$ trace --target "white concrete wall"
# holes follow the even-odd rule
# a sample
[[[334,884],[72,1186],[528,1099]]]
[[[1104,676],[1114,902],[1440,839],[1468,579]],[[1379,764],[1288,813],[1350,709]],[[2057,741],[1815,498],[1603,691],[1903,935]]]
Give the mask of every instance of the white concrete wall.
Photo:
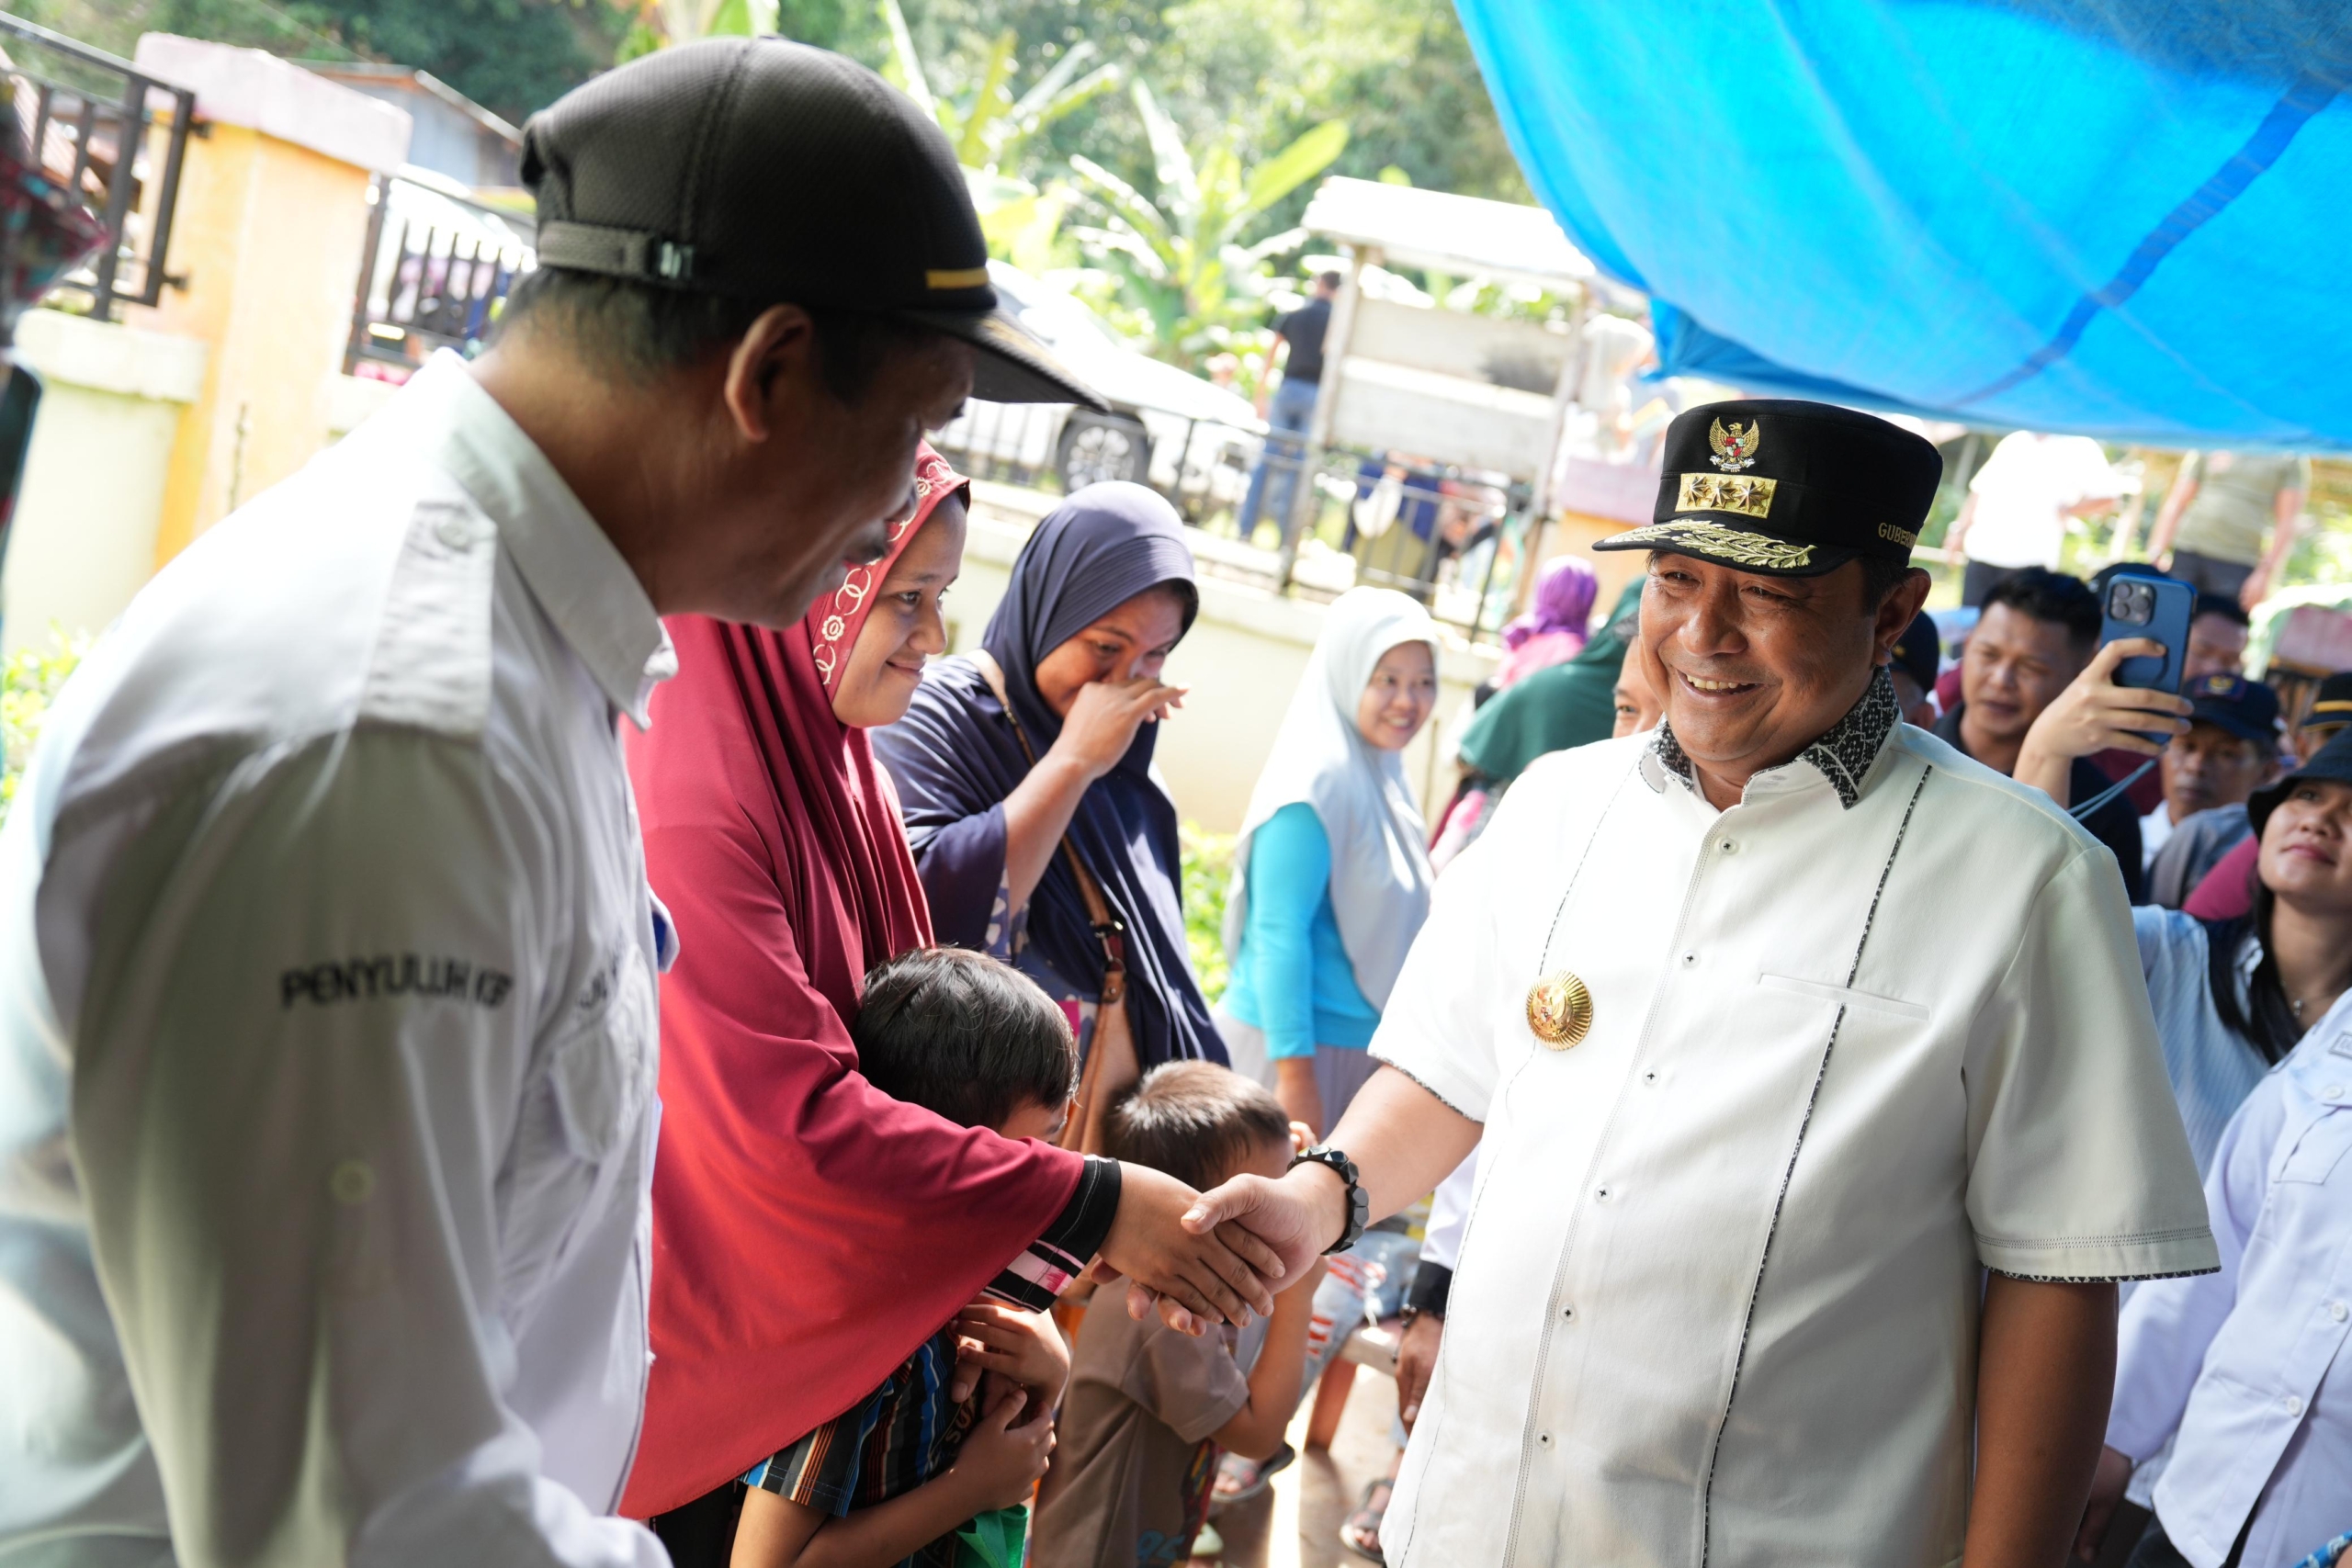
[[[46,646],[54,631],[72,636],[100,630],[113,620],[154,570],[156,539],[172,447],[182,412],[198,395],[207,351],[201,342],[37,310],[25,315],[17,330],[17,358],[40,373],[45,386],[0,586],[0,639],[7,649]]]
[[[1323,623],[1326,605],[1275,595],[1255,585],[1204,575],[1200,619],[1169,661],[1168,680],[1192,688],[1185,708],[1170,720],[1155,755],[1182,816],[1216,831],[1235,831]],[[1008,583],[1010,569],[1032,526],[1055,499],[1002,486],[978,485],[962,574],[946,600],[952,647],[958,652],[974,646]],[[1407,754],[1408,770],[1427,812],[1450,796],[1455,776],[1451,759],[1436,755],[1436,734],[1466,704],[1470,690],[1491,672],[1496,659],[1454,641],[1440,654],[1441,694],[1435,718]]]

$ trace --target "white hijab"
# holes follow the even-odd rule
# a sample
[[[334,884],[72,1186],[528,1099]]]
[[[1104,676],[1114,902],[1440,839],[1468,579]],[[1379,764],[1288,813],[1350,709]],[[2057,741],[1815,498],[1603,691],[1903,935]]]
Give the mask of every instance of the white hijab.
[[[1433,668],[1440,640],[1437,626],[1419,602],[1393,590],[1357,588],[1334,602],[1252,795],[1236,847],[1224,936],[1227,953],[1238,955],[1246,919],[1250,851],[1255,830],[1285,806],[1304,802],[1314,809],[1330,843],[1330,893],[1340,933],[1362,993],[1375,1008],[1384,1009],[1405,957],[1427,914],[1433,874],[1426,852],[1427,828],[1409,789],[1400,753],[1375,747],[1364,739],[1355,724],[1360,700],[1381,658],[1392,648],[1415,641],[1430,644]]]

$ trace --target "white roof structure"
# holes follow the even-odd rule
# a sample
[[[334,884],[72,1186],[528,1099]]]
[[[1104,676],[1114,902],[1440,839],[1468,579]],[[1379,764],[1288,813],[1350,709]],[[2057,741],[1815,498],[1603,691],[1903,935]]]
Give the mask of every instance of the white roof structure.
[[[1455,276],[1477,276],[1554,289],[1564,284],[1608,286],[1592,262],[1570,243],[1551,213],[1544,209],[1337,175],[1321,183],[1301,220],[1307,231],[1363,248],[1376,248],[1386,265],[1419,267]]]

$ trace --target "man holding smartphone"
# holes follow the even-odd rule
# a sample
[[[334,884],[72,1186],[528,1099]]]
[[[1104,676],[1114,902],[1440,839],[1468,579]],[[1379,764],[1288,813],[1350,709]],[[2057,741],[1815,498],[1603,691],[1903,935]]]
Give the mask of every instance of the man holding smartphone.
[[[2165,1074],[2114,858],[2061,810],[1898,719],[1885,665],[1928,590],[1907,558],[1940,474],[1933,447],[1879,419],[1816,403],[1746,400],[1688,411],[1668,430],[1654,523],[1601,544],[1651,551],[1637,646],[1666,713],[1657,730],[1558,753],[1532,766],[1443,880],[1371,1049],[1385,1065],[1333,1132],[1279,1180],[1241,1177],[1204,1198],[1186,1224],[1243,1223],[1298,1266],[1430,1189],[1482,1135],[1480,1166],[1437,1366],[1382,1535],[1390,1564],[1674,1562],[1742,1568],[1792,1562],[2044,1568],[2061,1559],[2083,1510],[2109,1399],[2118,1280],[2211,1270],[2218,1261],[2193,1161]]]

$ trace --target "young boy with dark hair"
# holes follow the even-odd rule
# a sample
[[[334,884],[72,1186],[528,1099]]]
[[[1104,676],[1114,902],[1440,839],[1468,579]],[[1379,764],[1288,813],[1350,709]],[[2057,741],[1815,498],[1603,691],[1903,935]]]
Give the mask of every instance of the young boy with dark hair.
[[[984,1301],[973,1304],[925,1343],[865,1401],[752,1470],[732,1556],[732,1568],[948,1568],[957,1561],[956,1530],[978,1515],[1024,1502],[1054,1447],[1052,1413],[1069,1379],[1069,1354],[1049,1317]],[[1004,1137],[1052,1139],[1059,1132],[1076,1086],[1077,1058],[1067,1018],[1037,986],[1011,967],[969,951],[925,948],[888,962],[867,976],[860,1012],[852,1028],[862,1072],[877,1089],[967,1126],[988,1126]],[[952,1393],[959,1354],[989,1371],[974,1398],[958,1402]]]
[[[1155,1315],[1137,1323],[1108,1292],[1078,1330],[1058,1455],[1040,1495],[1032,1568],[1155,1568],[1183,1562],[1203,1525],[1222,1450],[1261,1461],[1276,1454],[1299,1396],[1317,1267],[1283,1288],[1257,1365],[1246,1375],[1235,1359],[1231,1328],[1196,1338],[1170,1330]],[[1299,1145],[1279,1101],[1263,1086],[1213,1063],[1185,1060],[1154,1068],[1110,1111],[1107,1152],[1123,1160],[1153,1167],[1205,1191],[1241,1173],[1279,1178]]]

